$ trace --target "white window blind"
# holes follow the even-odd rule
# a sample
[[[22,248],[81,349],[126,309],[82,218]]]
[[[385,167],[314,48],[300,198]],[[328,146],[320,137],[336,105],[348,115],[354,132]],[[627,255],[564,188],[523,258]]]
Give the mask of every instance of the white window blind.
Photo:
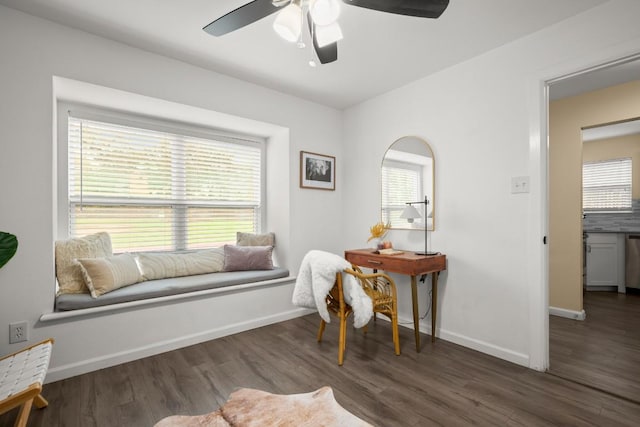
[[[395,224],[406,222],[406,220],[400,219],[400,215],[405,208],[407,202],[411,202],[419,200],[422,198],[421,194],[422,170],[420,166],[414,164],[387,160],[382,169],[382,221],[385,223],[391,222]],[[420,210],[420,206],[415,207]]]
[[[77,118],[70,116],[68,122],[68,165],[69,229],[71,238],[101,231],[110,232],[114,252],[160,250],[178,250],[217,246],[235,241],[237,231],[258,232],[261,224],[262,148],[259,143],[248,141],[228,142]]]
[[[586,212],[630,212],[632,209],[632,162],[631,158],[623,158],[610,160],[590,162],[583,163],[583,210]]]

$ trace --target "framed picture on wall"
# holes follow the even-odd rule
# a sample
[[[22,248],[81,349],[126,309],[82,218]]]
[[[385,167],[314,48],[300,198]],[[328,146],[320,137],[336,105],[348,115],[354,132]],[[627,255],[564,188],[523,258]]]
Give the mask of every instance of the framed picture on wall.
[[[308,188],[328,190],[335,190],[335,157],[302,151],[300,153],[300,188]]]

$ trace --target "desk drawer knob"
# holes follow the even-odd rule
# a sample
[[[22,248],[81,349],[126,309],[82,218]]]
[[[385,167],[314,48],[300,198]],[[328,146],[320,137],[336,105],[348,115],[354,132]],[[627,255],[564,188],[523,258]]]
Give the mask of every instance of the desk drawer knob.
[[[368,263],[379,265],[383,263],[381,261],[373,260],[367,260]]]

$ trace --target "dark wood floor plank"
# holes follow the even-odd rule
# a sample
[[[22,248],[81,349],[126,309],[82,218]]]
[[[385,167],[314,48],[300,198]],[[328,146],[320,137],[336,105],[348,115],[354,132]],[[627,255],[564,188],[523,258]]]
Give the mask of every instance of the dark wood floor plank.
[[[222,405],[233,391],[241,387],[250,387],[280,394],[305,393],[327,385],[332,387],[337,401],[349,411],[377,426],[550,426],[559,425],[582,426],[637,426],[640,419],[640,405],[549,374],[541,373],[441,340],[432,343],[425,335],[422,353],[415,353],[412,330],[400,328],[402,355],[394,355],[389,323],[384,321],[372,323],[367,334],[348,328],[345,361],[342,367],[337,365],[338,322],[328,324],[321,344],[315,341],[319,318],[314,314],[91,373],[45,385],[44,392],[50,403],[48,408],[31,412],[30,426],[150,426],[170,414],[207,414]],[[0,427],[12,425],[14,417],[10,414],[0,416]],[[606,357],[626,358],[618,349],[609,349]],[[625,344],[624,334],[616,334],[614,342]],[[569,325],[559,338],[579,327]],[[571,355],[574,351],[563,346],[561,353]]]
[[[640,402],[640,326],[640,295],[620,294],[613,292],[585,292],[584,299],[586,318],[583,322],[550,315],[549,331],[550,339],[550,373],[619,395],[624,398]]]

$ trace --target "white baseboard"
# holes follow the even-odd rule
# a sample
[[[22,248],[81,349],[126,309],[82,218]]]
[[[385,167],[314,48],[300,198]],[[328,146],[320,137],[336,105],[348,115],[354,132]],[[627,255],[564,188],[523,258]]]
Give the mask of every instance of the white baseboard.
[[[315,312],[314,310],[297,308],[289,311],[233,324],[173,339],[155,343],[123,352],[110,354],[70,364],[59,366],[49,370],[45,382],[49,383],[120,364],[181,348],[222,337],[303,316]]]
[[[529,368],[529,355],[517,352],[482,341],[436,327],[436,337],[486,354]],[[413,322],[411,318],[398,319],[402,326],[407,327],[413,330]],[[422,332],[426,332],[430,334],[431,328],[431,324],[424,321],[420,323],[420,328]],[[413,348],[416,345],[412,342]]]
[[[474,350],[478,351],[503,360],[529,368],[530,366],[530,359],[529,355],[521,353],[489,343],[475,339],[459,334],[440,329],[437,332],[437,337]]]
[[[571,310],[554,307],[549,306],[549,314],[552,315],[577,320],[585,320],[586,316],[586,312],[584,310],[578,311]]]
[[[218,338],[307,315],[315,312],[315,310],[298,308],[289,311],[220,327],[194,334],[160,342],[122,352],[105,355],[95,358],[56,367],[49,370],[45,382],[49,383],[105,368],[185,347]],[[435,335],[439,338],[520,365],[529,367],[529,356],[479,340],[438,328]],[[413,330],[413,323],[411,318],[399,318],[400,325]],[[430,323],[420,322],[421,331],[431,331]],[[414,342],[404,344],[404,348],[414,348]],[[387,320],[383,315],[378,319]]]

